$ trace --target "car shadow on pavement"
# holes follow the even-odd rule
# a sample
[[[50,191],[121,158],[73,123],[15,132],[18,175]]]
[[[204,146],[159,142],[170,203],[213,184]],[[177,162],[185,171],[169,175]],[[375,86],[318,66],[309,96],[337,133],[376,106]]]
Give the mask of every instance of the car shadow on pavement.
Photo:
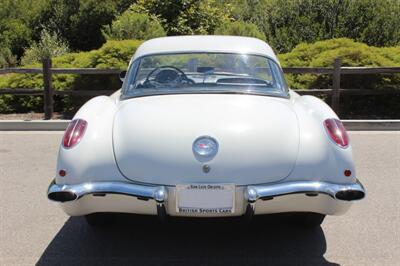
[[[313,229],[306,229],[292,225],[287,222],[290,218],[277,215],[257,217],[250,224],[238,219],[203,219],[199,220],[181,219],[175,219],[165,224],[161,224],[153,217],[142,217],[120,214],[113,225],[105,228],[95,228],[88,226],[82,217],[70,217],[48,246],[38,261],[37,265],[187,265],[289,265],[338,265],[325,260],[323,256],[326,250],[326,241],[323,231],[320,227]]]

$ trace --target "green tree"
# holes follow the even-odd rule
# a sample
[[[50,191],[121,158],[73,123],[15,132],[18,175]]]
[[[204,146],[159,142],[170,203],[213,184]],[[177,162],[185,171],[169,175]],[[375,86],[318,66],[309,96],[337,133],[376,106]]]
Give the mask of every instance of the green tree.
[[[3,58],[9,57],[8,52],[11,51],[12,55],[11,57],[15,57],[19,58],[23,53],[25,47],[29,46],[31,39],[31,28],[30,21],[44,5],[44,0],[30,1],[32,0],[0,0],[0,48]]]
[[[132,39],[145,40],[157,37],[165,36],[166,34],[163,28],[158,20],[156,16],[150,17],[149,15],[137,13],[131,10],[127,10],[113,21],[111,26],[105,27],[104,33],[107,39],[120,40]]]
[[[132,10],[141,13],[145,13],[157,16],[161,22],[168,35],[179,35],[202,34],[213,34],[217,27],[226,22],[231,20],[231,10],[232,8],[230,4],[223,5],[219,2],[214,0],[203,0],[199,1],[187,0],[167,0],[163,1],[153,0],[138,0],[137,3],[131,6]]]
[[[107,0],[108,1],[88,0],[80,0],[79,12],[71,16],[72,31],[69,37],[71,48],[79,50],[90,50],[99,48],[105,41],[105,39],[101,31],[103,25],[110,24],[117,14],[115,1]]]
[[[258,29],[256,25],[252,23],[248,23],[240,21],[235,21],[237,22],[230,22],[222,24],[222,25],[215,30],[215,34],[220,35],[228,35],[241,36],[254,37],[265,41],[265,35],[261,32]]]
[[[346,37],[372,45],[377,46],[390,46],[400,43],[400,0],[382,0],[378,1],[374,0],[250,0],[242,1],[236,0],[232,5],[235,7],[233,11],[233,16],[237,19],[256,24],[260,30],[265,33],[267,41],[279,52],[287,52],[294,48],[297,44],[304,42],[310,43],[315,41],[335,38]]]
[[[392,46],[400,43],[400,0],[382,0],[378,1],[372,0],[347,0],[343,3],[345,13],[340,15],[339,20],[339,28],[338,32],[341,37],[347,37],[370,45],[379,46]]]
[[[31,38],[31,33],[29,28],[23,23],[17,19],[7,19],[1,21],[0,28],[0,48],[7,49],[13,53],[11,54],[17,55],[18,57],[22,55],[25,47],[29,45]]]
[[[72,50],[86,51],[98,48],[106,41],[102,33],[102,28],[107,25],[110,25],[114,18],[119,14],[118,11],[124,8],[133,1],[125,0],[104,0],[100,1],[96,0],[54,0],[47,1],[47,5],[43,8],[33,23],[34,35],[34,39],[37,40],[40,38],[40,33],[44,27],[53,32],[57,32],[64,39],[68,41],[69,45]]]

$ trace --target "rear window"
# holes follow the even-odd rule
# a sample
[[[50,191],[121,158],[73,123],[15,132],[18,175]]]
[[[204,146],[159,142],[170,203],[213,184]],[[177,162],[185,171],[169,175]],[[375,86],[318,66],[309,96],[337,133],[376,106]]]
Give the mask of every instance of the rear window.
[[[136,60],[130,67],[128,74],[123,87],[123,96],[130,97],[156,94],[181,93],[205,93],[209,92],[240,93],[253,93],[287,97],[288,93],[288,89],[281,69],[274,61],[266,57],[256,55],[238,54],[214,53],[178,53],[175,54],[149,55]]]

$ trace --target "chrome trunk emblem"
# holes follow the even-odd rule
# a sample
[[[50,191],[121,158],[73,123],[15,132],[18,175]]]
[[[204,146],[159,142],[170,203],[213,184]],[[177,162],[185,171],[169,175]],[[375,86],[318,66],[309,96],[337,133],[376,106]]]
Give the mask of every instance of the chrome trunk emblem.
[[[211,160],[217,154],[218,150],[218,143],[214,138],[207,136],[201,136],[195,140],[192,146],[192,148],[193,152],[198,159],[202,158],[201,162],[202,161],[206,159]]]

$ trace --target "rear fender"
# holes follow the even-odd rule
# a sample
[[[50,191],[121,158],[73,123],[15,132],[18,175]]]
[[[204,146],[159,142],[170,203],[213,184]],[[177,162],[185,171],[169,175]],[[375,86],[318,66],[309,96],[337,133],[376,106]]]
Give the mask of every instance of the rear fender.
[[[58,157],[56,179],[56,184],[74,184],[93,181],[127,181],[120,173],[116,165],[114,157],[112,139],[113,118],[117,108],[116,101],[106,96],[100,96],[92,99],[82,106],[73,119],[85,119],[88,123],[85,134],[79,143],[74,147],[67,149],[60,145]],[[62,169],[66,170],[67,175],[63,177],[58,175],[58,171]]]
[[[302,96],[300,97],[295,97],[293,104],[299,123],[300,137],[298,157],[294,168],[290,175],[285,179],[289,181],[300,180],[318,180],[337,183],[351,183],[355,182],[356,176],[352,153],[351,140],[349,146],[344,149],[335,144],[328,135],[323,124],[324,121],[329,118],[338,118],[331,108],[323,101],[313,96]],[[349,177],[344,176],[344,170],[350,169],[353,174]]]

